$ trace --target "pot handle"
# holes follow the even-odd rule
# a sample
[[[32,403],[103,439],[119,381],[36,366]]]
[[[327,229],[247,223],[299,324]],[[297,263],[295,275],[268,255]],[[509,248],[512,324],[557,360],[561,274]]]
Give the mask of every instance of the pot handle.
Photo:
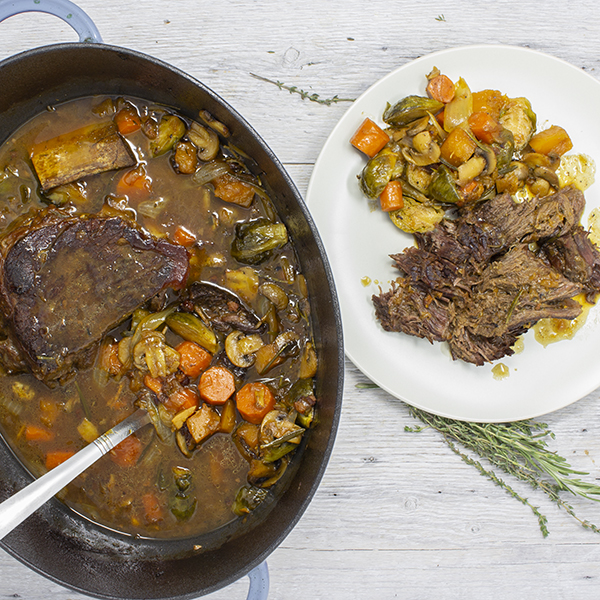
[[[90,42],[101,43],[102,39],[100,33],[91,19],[83,10],[69,0],[0,0],[0,22],[12,16],[27,12],[41,12],[51,14],[57,16],[74,29],[79,36],[80,42]]]
[[[250,582],[250,586],[248,591],[247,600],[267,600],[269,589],[269,574],[266,560],[252,570],[248,575]]]

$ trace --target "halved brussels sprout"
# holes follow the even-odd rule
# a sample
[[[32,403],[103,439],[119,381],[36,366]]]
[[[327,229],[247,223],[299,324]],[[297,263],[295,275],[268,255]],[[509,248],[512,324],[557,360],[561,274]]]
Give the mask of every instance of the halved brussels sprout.
[[[184,122],[177,116],[168,114],[163,116],[158,126],[158,134],[156,138],[150,141],[149,147],[151,155],[154,157],[160,156],[173,148],[178,141],[183,137],[186,132],[186,127]]]
[[[236,228],[236,236],[232,244],[231,255],[239,262],[246,264],[259,264],[268,259],[272,251],[285,245],[288,241],[287,229],[283,223],[278,223],[272,222],[264,218],[239,224]]]
[[[444,104],[431,98],[411,95],[404,98],[392,106],[388,104],[383,115],[383,120],[390,125],[402,126],[425,116],[429,113],[435,114],[443,108]]]
[[[435,201],[444,204],[450,203],[454,204],[459,202],[461,198],[456,187],[455,181],[450,171],[443,163],[437,170],[428,188],[428,196]]]
[[[422,233],[432,230],[444,217],[445,211],[442,207],[420,202],[408,196],[404,196],[404,207],[397,211],[393,211],[389,213],[390,218],[398,228],[407,233]]]
[[[398,155],[389,148],[385,148],[368,161],[361,173],[359,177],[359,184],[364,194],[369,198],[374,199],[378,198],[389,181],[402,171],[403,164]]]
[[[218,349],[218,343],[214,332],[206,326],[202,320],[190,313],[177,312],[168,316],[166,322],[169,328],[175,333],[187,341],[192,341],[200,345],[214,355]]]

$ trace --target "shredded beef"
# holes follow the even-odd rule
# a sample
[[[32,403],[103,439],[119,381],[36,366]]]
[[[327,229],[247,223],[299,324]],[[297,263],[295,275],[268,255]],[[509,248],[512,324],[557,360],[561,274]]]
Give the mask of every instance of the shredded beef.
[[[416,235],[417,246],[390,256],[401,275],[388,291],[373,296],[376,315],[385,331],[401,332],[434,341],[448,341],[453,358],[480,365],[513,353],[512,347],[520,335],[542,318],[573,319],[581,313],[581,305],[572,298],[582,292],[592,297],[600,292],[600,254],[579,223],[585,204],[583,194],[574,188],[566,188],[552,195],[517,204],[509,194],[503,194],[477,206],[460,209],[455,220],[445,219],[430,232]]]

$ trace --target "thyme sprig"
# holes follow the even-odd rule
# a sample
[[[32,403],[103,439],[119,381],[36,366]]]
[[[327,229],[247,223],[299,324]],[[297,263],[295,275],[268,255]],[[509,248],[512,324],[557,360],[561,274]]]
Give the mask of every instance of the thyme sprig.
[[[287,90],[291,94],[295,93],[300,95],[302,99],[306,99],[316,103],[329,106],[335,103],[344,102],[353,102],[355,99],[347,98],[340,98],[337,94],[331,98],[321,98],[319,94],[307,92],[295,86],[289,86],[279,81],[275,81],[250,72],[251,76],[259,80],[275,85],[281,90]]]
[[[519,501],[530,508],[536,516],[544,538],[548,535],[547,520],[537,507],[515,491],[509,484],[464,451],[461,447],[476,454],[505,473],[529,484],[532,488],[542,490],[548,498],[580,523],[584,527],[600,534],[600,529],[594,524],[579,518],[572,507],[559,493],[566,492],[591,500],[600,501],[600,486],[583,480],[578,477],[589,474],[573,469],[565,459],[548,448],[548,440],[555,437],[546,424],[530,420],[501,424],[483,424],[463,422],[430,414],[414,407],[408,407],[411,414],[425,425],[416,427],[404,427],[407,432],[419,432],[431,427],[439,432],[447,444],[463,461],[472,466]]]

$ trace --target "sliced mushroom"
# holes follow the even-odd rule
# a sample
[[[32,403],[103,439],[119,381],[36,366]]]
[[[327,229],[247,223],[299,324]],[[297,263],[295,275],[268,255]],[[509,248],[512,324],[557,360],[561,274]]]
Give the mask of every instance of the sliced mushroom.
[[[288,296],[282,288],[276,284],[271,282],[267,282],[262,284],[259,288],[260,293],[272,302],[278,310],[284,310],[288,306],[289,300]]]
[[[558,175],[548,167],[544,167],[540,166],[540,167],[535,168],[533,173],[535,177],[541,178],[547,181],[554,188],[558,189],[560,185]]]
[[[225,348],[227,356],[234,365],[243,368],[247,368],[253,365],[256,359],[255,353],[264,345],[261,337],[257,334],[246,334],[241,331],[236,330],[228,335],[225,341]]]
[[[198,155],[200,159],[206,162],[213,160],[217,155],[219,148],[219,139],[216,133],[193,121],[187,133],[189,139],[198,149]]]
[[[413,148],[403,148],[402,153],[405,159],[409,162],[418,166],[427,166],[438,162],[441,155],[441,151],[440,147],[433,139],[430,131],[426,130],[421,132],[414,136],[412,140]]]

